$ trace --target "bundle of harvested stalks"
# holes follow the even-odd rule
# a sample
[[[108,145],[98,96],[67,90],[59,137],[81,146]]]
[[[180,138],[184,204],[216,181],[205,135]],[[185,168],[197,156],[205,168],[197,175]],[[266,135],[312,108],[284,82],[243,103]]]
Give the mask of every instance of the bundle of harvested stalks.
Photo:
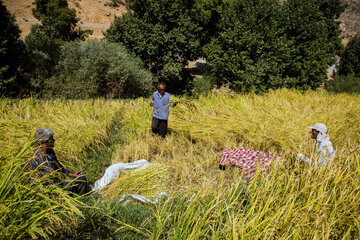
[[[167,169],[159,164],[151,164],[150,166],[144,169],[138,171],[132,172],[121,172],[117,180],[111,183],[108,187],[103,190],[102,195],[111,199],[115,199],[119,197],[124,194],[138,194],[150,199],[154,199],[158,196],[159,192],[164,191],[166,186],[167,179]]]

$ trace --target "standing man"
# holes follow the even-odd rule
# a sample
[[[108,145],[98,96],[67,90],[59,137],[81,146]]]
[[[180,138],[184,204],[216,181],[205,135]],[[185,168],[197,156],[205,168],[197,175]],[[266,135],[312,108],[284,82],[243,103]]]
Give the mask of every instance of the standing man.
[[[166,92],[165,91],[166,87],[166,83],[159,83],[157,88],[158,90],[154,92],[152,101],[150,105],[150,106],[154,107],[153,114],[152,123],[151,128],[152,126],[152,132],[161,136],[165,138],[167,131],[168,118],[169,112],[170,98],[170,94]]]

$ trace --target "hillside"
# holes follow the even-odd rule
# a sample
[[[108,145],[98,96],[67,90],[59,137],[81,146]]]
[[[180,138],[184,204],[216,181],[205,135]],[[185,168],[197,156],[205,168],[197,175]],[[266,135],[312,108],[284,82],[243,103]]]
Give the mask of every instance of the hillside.
[[[357,34],[360,35],[360,1],[354,1],[343,1],[348,5],[347,7],[341,16],[340,15],[339,21],[341,21],[341,25],[340,25],[342,32],[341,36],[343,37],[343,41],[346,45],[350,37]]]
[[[123,3],[116,7],[109,6],[110,0],[69,0],[69,7],[76,9],[77,17],[80,18],[80,27],[84,29],[90,29],[94,31],[90,38],[103,38],[103,33],[110,25],[114,17],[115,16],[119,16],[126,12],[125,0],[118,2]],[[30,31],[31,25],[39,21],[32,15],[32,8],[34,8],[33,0],[2,0],[10,12],[15,15],[18,24],[22,32],[21,36],[22,40]],[[356,34],[360,34],[360,1],[352,0],[343,0],[344,3],[349,5],[339,19],[342,23],[341,24],[343,43],[346,44],[351,36]]]
[[[79,24],[82,29],[89,29],[93,30],[93,34],[89,38],[102,38],[103,36],[102,31],[105,31],[109,26],[115,16],[119,16],[127,11],[124,3],[116,7],[108,6],[111,0],[69,0],[69,7],[76,9],[76,13],[78,18],[80,18]],[[21,36],[22,40],[30,31],[31,25],[39,22],[32,14],[32,9],[35,5],[33,0],[3,0],[3,2],[11,13],[15,15],[18,24],[22,32]]]

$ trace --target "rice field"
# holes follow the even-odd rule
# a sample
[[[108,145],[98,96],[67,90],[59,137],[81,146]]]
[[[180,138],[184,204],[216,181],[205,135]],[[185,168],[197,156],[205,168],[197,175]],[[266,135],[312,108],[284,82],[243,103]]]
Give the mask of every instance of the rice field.
[[[76,221],[64,222],[69,229],[78,229],[85,222],[93,222],[98,211],[113,225],[113,238],[164,239],[359,239],[360,221],[360,95],[330,94],[324,91],[310,91],[303,93],[294,90],[280,89],[263,95],[247,94],[231,95],[213,94],[195,99],[172,97],[172,101],[181,102],[175,107],[170,109],[168,136],[164,139],[153,135],[150,130],[152,109],[149,105],[151,99],[121,100],[106,101],[101,99],[81,101],[58,100],[42,101],[33,99],[17,100],[1,99],[0,131],[3,137],[0,141],[0,164],[7,166],[23,146],[28,146],[36,129],[40,127],[49,127],[55,131],[55,148],[60,160],[73,170],[83,167],[92,168],[83,152],[109,148],[104,141],[121,136],[122,140],[112,146],[108,164],[120,162],[131,162],[144,158],[152,164],[150,168],[130,174],[124,173],[105,190],[97,200],[87,202],[92,214],[88,215],[74,212],[78,217]],[[245,147],[274,153],[285,158],[283,166],[271,168],[269,175],[256,174],[249,184],[231,184],[242,172],[236,167],[227,167],[226,171],[219,171],[218,166],[223,148]],[[293,149],[310,155],[314,143],[307,128],[317,122],[325,122],[336,152],[335,164],[328,168],[318,168],[314,165],[306,165],[300,162],[294,162],[290,153]],[[129,208],[135,212],[139,208],[143,209],[134,216],[125,218],[127,209],[116,206],[110,201],[124,193],[141,194],[153,200],[160,191],[168,192],[168,200],[156,206],[149,206],[134,202]],[[71,236],[80,239],[82,232],[73,230]],[[46,232],[37,236],[54,236],[54,232]],[[93,224],[90,231],[96,232],[100,227]]]
[[[0,99],[0,127],[1,131],[0,150],[0,162],[12,156],[29,143],[33,141],[35,132],[38,128],[45,127],[52,129],[55,133],[56,145],[55,149],[58,156],[70,167],[82,165],[81,152],[85,149],[95,149],[103,145],[103,140],[107,138],[109,129],[117,119],[124,103],[121,102],[107,101],[99,99],[95,100],[60,100],[43,101],[30,98],[31,99],[20,100]]]

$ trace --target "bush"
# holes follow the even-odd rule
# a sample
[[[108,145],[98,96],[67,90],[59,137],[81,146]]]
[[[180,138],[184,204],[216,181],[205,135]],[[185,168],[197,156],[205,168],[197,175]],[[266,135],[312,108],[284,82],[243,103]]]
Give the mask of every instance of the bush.
[[[211,76],[204,76],[202,77],[197,77],[193,80],[192,89],[192,95],[195,97],[197,97],[201,95],[206,95],[211,92],[211,88],[212,89],[215,82],[215,78]]]
[[[341,53],[340,57],[339,74],[342,75],[349,75],[354,74],[354,75],[359,77],[360,75],[360,35],[357,35],[350,39],[350,40],[343,52]]]
[[[338,75],[335,75],[333,80],[329,80],[326,84],[326,86],[327,90],[333,92],[338,93],[342,92],[360,94],[360,77],[356,76],[353,74],[345,76]]]
[[[120,44],[94,40],[82,43],[72,42],[64,45],[61,50],[60,57],[55,76],[50,79],[46,82],[46,93],[48,97],[53,96],[63,96],[67,98],[87,98],[98,97],[121,98],[130,98],[142,96],[149,94],[152,87],[152,77],[151,73],[143,69],[143,64],[140,59],[130,55],[126,49]]]

